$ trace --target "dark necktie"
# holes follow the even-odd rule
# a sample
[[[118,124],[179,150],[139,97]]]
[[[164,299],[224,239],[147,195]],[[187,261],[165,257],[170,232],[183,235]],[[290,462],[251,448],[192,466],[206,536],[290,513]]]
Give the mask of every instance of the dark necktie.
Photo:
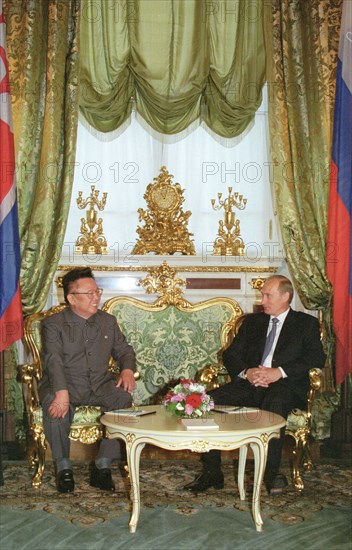
[[[265,360],[269,354],[271,350],[273,343],[275,339],[277,327],[277,323],[280,321],[276,318],[272,318],[272,327],[269,333],[266,338],[266,341],[264,350],[261,362],[261,365],[263,365]]]

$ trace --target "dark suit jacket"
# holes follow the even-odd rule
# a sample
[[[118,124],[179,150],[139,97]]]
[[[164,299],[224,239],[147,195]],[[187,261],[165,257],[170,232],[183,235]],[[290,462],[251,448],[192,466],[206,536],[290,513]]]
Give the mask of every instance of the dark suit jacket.
[[[115,317],[105,312],[99,311],[87,320],[77,315],[69,307],[45,319],[42,324],[42,335],[43,349],[42,353],[43,375],[39,385],[39,394],[41,401],[49,393],[54,393],[59,390],[68,389],[71,403],[79,405],[88,404],[87,399],[93,394],[98,397],[113,392],[116,385],[115,377],[108,369],[109,359],[111,355],[118,361],[121,369],[127,369],[135,370],[135,354],[132,347],[127,343],[125,338],[118,326]]]
[[[290,309],[282,327],[272,360],[272,367],[282,367],[287,375],[287,381],[292,390],[302,399],[306,399],[306,395],[309,388],[308,370],[315,367],[324,368],[325,358],[320,338],[319,324],[316,318],[310,315]],[[270,316],[264,313],[258,313],[245,317],[238,333],[229,347],[223,354],[223,362],[233,381],[244,369],[256,367],[260,364],[265,344]]]

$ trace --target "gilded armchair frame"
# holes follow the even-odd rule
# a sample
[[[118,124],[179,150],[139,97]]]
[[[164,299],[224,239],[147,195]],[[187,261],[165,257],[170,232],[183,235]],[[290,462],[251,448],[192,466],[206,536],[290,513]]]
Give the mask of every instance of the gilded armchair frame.
[[[47,447],[41,417],[42,413],[39,401],[38,390],[38,384],[42,375],[41,347],[40,330],[38,326],[46,318],[63,310],[67,305],[59,305],[48,310],[33,314],[27,317],[24,324],[24,335],[25,343],[32,358],[32,361],[19,366],[19,372],[23,387],[26,409],[28,425],[28,446],[27,453],[29,461],[34,470],[34,474],[32,480],[32,486],[37,487],[41,486],[45,464],[45,458]],[[75,419],[77,416],[96,417],[96,421],[73,422],[70,433],[70,439],[76,441],[86,444],[92,444],[99,440],[103,434],[103,430],[98,418],[100,415],[100,409],[95,407],[77,407],[75,414]]]
[[[285,434],[292,437],[295,441],[295,445],[293,450],[292,473],[293,484],[298,491],[304,490],[304,483],[301,474],[302,465],[305,470],[310,471],[313,467],[313,462],[310,450],[310,440],[312,428],[312,414],[314,401],[316,392],[321,389],[322,377],[322,369],[314,368],[309,371],[310,388],[307,395],[307,410],[293,409],[288,417]]]

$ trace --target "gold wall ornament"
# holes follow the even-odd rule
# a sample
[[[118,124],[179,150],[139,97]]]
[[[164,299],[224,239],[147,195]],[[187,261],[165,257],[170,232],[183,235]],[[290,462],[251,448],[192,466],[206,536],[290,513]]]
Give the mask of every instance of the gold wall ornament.
[[[266,277],[259,276],[259,277],[252,278],[249,284],[251,287],[255,292],[255,298],[254,307],[258,308],[257,307],[261,306],[262,302],[262,298],[261,291],[266,281]]]
[[[266,278],[262,277],[257,277],[255,278],[251,278],[253,279],[249,283],[253,290],[257,290],[261,291],[263,287],[266,280]]]
[[[142,255],[152,252],[159,255],[172,254],[176,252],[186,255],[195,255],[195,249],[193,241],[189,238],[194,235],[187,230],[188,220],[191,215],[190,211],[183,212],[181,206],[184,201],[183,192],[184,192],[179,183],[172,184],[173,175],[169,174],[165,166],[162,166],[158,177],[153,178],[153,183],[148,184],[144,197],[148,206],[147,210],[140,208],[138,209],[139,221],[144,221],[146,225],[137,228],[138,239],[132,253],[138,255]]]
[[[159,297],[154,304],[159,306],[164,305],[174,305],[184,307],[190,307],[190,303],[181,297],[186,286],[186,281],[176,277],[177,270],[169,266],[165,260],[164,260],[161,266],[150,268],[146,277],[140,279],[139,284],[144,289],[147,294],[159,294]]]
[[[106,239],[103,234],[103,222],[102,218],[97,219],[97,212],[105,209],[107,195],[104,191],[102,200],[98,199],[100,191],[95,189],[95,185],[91,185],[91,195],[85,199],[82,198],[83,191],[79,191],[76,201],[79,209],[83,209],[88,206],[86,213],[86,219],[81,218],[81,226],[80,231],[81,235],[77,239],[75,249],[76,253],[87,254],[108,254],[108,248]]]
[[[218,236],[214,242],[213,253],[215,255],[230,255],[235,256],[240,255],[244,255],[245,245],[240,234],[240,223],[239,219],[235,219],[235,212],[233,212],[233,207],[243,210],[246,206],[247,200],[237,192],[232,193],[232,186],[227,189],[229,193],[227,199],[222,199],[222,193],[218,193],[218,205],[215,206],[215,199],[211,199],[211,203],[214,210],[224,209],[224,221],[220,219],[219,223]]]

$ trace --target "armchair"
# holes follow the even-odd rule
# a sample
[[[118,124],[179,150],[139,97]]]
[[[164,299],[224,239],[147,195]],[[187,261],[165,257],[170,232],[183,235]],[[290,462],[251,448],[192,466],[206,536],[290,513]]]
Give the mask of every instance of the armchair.
[[[285,435],[292,437],[295,443],[292,453],[292,478],[295,488],[299,491],[304,490],[304,483],[301,475],[302,467],[307,470],[312,470],[313,464],[310,449],[310,443],[312,428],[312,417],[314,401],[316,392],[321,389],[322,379],[322,370],[317,368],[309,370],[310,387],[307,394],[307,406],[305,410],[299,409],[293,409],[288,416],[285,431]],[[225,366],[214,373],[208,370],[201,373],[201,380],[216,387],[230,379]],[[235,321],[234,334],[238,331],[244,318],[248,314],[244,314]],[[246,451],[242,450],[242,460],[245,460]]]
[[[67,306],[59,305],[49,310],[30,315],[25,319],[24,330],[24,339],[32,358],[32,362],[19,366],[19,373],[23,386],[28,426],[28,457],[31,465],[34,469],[34,474],[32,478],[32,486],[37,487],[41,485],[44,471],[46,451],[47,447],[44,434],[42,411],[39,403],[38,390],[38,383],[42,375],[41,351],[42,347],[41,336],[41,322],[45,318],[59,312]],[[101,413],[100,408],[89,406],[83,406],[76,409],[70,433],[70,439],[88,444],[94,443],[103,436],[102,427],[99,420]]]

